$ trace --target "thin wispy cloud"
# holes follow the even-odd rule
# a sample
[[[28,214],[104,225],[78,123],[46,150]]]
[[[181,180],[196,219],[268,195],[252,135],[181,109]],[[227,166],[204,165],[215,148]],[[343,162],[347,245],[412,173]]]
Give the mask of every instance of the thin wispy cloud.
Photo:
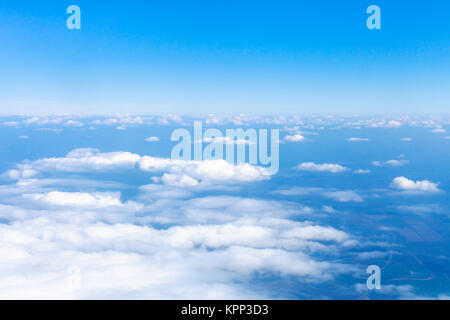
[[[348,138],[347,141],[352,142],[366,142],[371,140],[368,138],[352,137],[350,138]]]

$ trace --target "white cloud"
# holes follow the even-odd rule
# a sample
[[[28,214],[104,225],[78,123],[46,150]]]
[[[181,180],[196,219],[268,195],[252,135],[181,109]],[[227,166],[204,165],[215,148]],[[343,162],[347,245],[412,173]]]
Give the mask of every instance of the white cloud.
[[[78,207],[97,208],[103,208],[113,206],[124,206],[120,200],[120,193],[98,193],[100,192],[92,193],[68,192],[53,191],[48,193],[36,194],[25,194],[22,196],[26,199],[29,199],[43,202],[49,205],[62,206]]]
[[[336,211],[333,207],[325,205],[323,207],[322,205],[322,210],[326,213],[336,213]]]
[[[355,142],[370,141],[370,139],[366,138],[352,137],[346,140],[350,142]]]
[[[191,177],[186,175],[180,175],[170,174],[164,173],[161,179],[161,180],[164,184],[172,186],[183,187],[190,187],[198,185],[199,183],[198,181]]]
[[[292,142],[298,142],[306,140],[304,139],[306,138],[302,135],[300,134],[296,134],[294,135],[286,135],[284,138],[285,141]]]
[[[15,180],[24,179],[28,179],[33,177],[39,174],[40,173],[35,170],[27,167],[24,167],[19,170],[15,169],[13,169],[7,170],[2,176],[9,179]]]
[[[186,176],[206,184],[216,182],[228,183],[237,182],[249,182],[270,179],[266,173],[266,169],[258,166],[253,166],[247,163],[234,165],[222,159],[198,161],[173,160],[165,158],[162,158],[143,156],[139,163],[140,170],[154,172],[167,172],[171,174],[171,180],[175,175],[182,176]]]
[[[441,128],[434,128],[436,129],[432,129],[431,132],[434,133],[446,133],[447,131],[445,129]]]
[[[361,202],[365,200],[359,195],[359,194],[352,190],[347,190],[345,191],[334,191],[326,192],[325,191],[324,196],[328,197],[340,202]]]
[[[380,289],[372,291],[373,290],[368,289],[366,284],[360,283],[355,285],[356,291],[361,293],[368,294],[374,294],[376,297],[384,299],[392,299],[392,298],[400,300],[432,300],[441,299],[445,300],[448,296],[444,294],[439,294],[436,296],[428,296],[418,295],[415,288],[410,285],[402,285],[382,284]]]
[[[387,295],[392,295],[396,296],[400,299],[414,299],[415,295],[414,293],[414,289],[415,288],[410,285],[395,285],[385,284],[383,285],[382,285],[380,290],[376,290],[377,295],[378,294]],[[355,285],[356,290],[361,293],[367,293],[370,291],[365,283],[364,284],[360,283]]]
[[[140,159],[140,156],[129,152],[122,152],[100,153],[99,150],[91,148],[79,148],[81,149],[76,149],[66,155],[66,157],[56,158],[47,158],[41,159],[31,162],[23,162],[15,167],[17,168],[9,171],[17,171],[21,173],[19,174],[12,173],[19,178],[27,178],[23,175],[27,172],[36,174],[39,172],[51,172],[55,171],[68,172],[78,172],[103,171],[124,168],[133,168]],[[10,176],[12,174],[7,172]]]
[[[69,120],[64,123],[67,126],[79,127],[83,126],[83,123],[79,121],[75,120]]]
[[[371,172],[370,170],[366,169],[358,169],[353,171],[355,172],[353,173],[360,174],[367,174]]]
[[[398,189],[406,191],[431,192],[439,192],[438,184],[432,182],[428,180],[419,181],[414,181],[402,176],[403,177],[396,177],[389,186],[392,188]]]
[[[403,141],[411,141],[414,139],[407,137],[403,138],[400,139]]]
[[[247,163],[234,165],[222,159],[214,160],[195,161],[175,160],[167,158],[162,158],[146,156],[142,156],[128,152],[117,152],[101,153],[98,149],[90,148],[80,148],[72,151],[64,157],[58,158],[48,158],[40,159],[30,162],[23,162],[12,169],[4,173],[5,177],[16,180],[33,177],[40,173],[45,172],[51,173],[55,171],[66,172],[80,172],[103,171],[123,169],[132,169],[136,167],[143,171],[168,173],[170,175],[161,180],[172,185],[176,180],[186,184],[189,180],[192,186],[195,180],[203,185],[218,182],[227,184],[241,182],[247,182],[265,180],[270,178],[265,168],[258,166],[254,166]]]
[[[357,255],[359,259],[366,260],[370,260],[374,259],[383,258],[392,254],[392,252],[386,251],[369,251],[367,252],[361,252]]]
[[[299,164],[296,168],[299,170],[306,171],[310,171],[327,172],[336,173],[343,172],[348,170],[349,169],[338,164],[331,164],[327,163],[321,164],[317,164],[313,162],[306,162]]]
[[[145,141],[150,142],[157,142],[161,140],[159,138],[155,136],[152,136],[147,138],[146,137]]]
[[[393,166],[399,166],[404,165],[409,163],[409,161],[407,160],[388,160],[387,162],[386,160],[386,165]]]
[[[400,166],[408,164],[410,162],[407,160],[398,160],[394,159],[392,160],[388,160],[383,162],[381,161],[372,161],[372,165],[375,166],[379,167],[380,166]]]
[[[288,231],[283,234],[284,236],[302,239],[308,240],[312,240],[333,241],[342,242],[350,238],[347,233],[337,230],[333,228],[326,228],[319,226],[307,226],[305,227],[297,227],[292,229]]]
[[[397,128],[402,126],[402,123],[399,121],[393,120],[389,120],[391,121],[388,121],[387,127],[392,128]]]
[[[181,201],[171,201],[160,207],[154,201],[149,207],[162,217],[170,217],[170,213],[183,212],[173,221],[181,224],[164,228],[155,228],[149,223],[132,223],[139,218],[125,211],[121,215],[124,222],[104,223],[98,219],[103,215],[92,215],[93,211],[101,213],[107,207],[111,206],[119,210],[123,205],[118,194],[102,194],[66,193],[58,191],[45,194],[29,194],[33,200],[48,205],[35,210],[40,214],[36,215],[29,209],[9,224],[0,224],[0,252],[7,263],[0,266],[0,297],[7,298],[109,299],[120,298],[170,299],[195,298],[263,298],[272,297],[270,291],[253,291],[241,283],[260,274],[272,274],[279,277],[296,276],[300,281],[319,282],[333,279],[336,274],[356,272],[354,267],[333,262],[320,261],[310,255],[316,251],[324,251],[332,254],[338,244],[345,245],[352,239],[348,233],[329,227],[324,227],[313,223],[288,220],[289,216],[299,213],[279,202],[230,197],[210,197]],[[67,217],[72,210],[83,210],[73,217]],[[217,219],[221,215],[228,220]],[[3,209],[0,205],[0,215]]]

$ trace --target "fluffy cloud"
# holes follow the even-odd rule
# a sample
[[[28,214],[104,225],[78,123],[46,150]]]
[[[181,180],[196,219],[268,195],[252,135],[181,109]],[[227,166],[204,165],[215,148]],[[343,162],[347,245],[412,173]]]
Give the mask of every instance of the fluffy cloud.
[[[31,162],[25,162],[17,166],[17,170],[23,171],[30,170],[37,172],[51,172],[55,171],[70,172],[80,172],[101,171],[118,169],[123,168],[133,168],[140,159],[140,156],[129,152],[121,152],[101,153],[98,149],[90,148],[80,148],[72,151],[64,157],[56,158],[47,158],[41,159]]]
[[[20,164],[4,173],[5,177],[17,180],[31,178],[43,172],[81,172],[108,171],[122,169],[132,169],[137,167],[142,171],[167,174],[160,179],[164,183],[174,185],[178,184],[186,186],[196,186],[195,180],[203,185],[218,182],[226,184],[240,182],[247,182],[265,180],[270,178],[265,168],[258,166],[254,166],[247,163],[234,165],[222,159],[214,160],[195,161],[175,160],[167,158],[163,158],[144,156],[128,152],[117,152],[101,153],[98,149],[90,148],[80,148],[72,151],[64,157],[39,159],[31,162],[24,162]]]
[[[227,183],[246,182],[265,180],[269,178],[264,168],[257,166],[253,166],[247,163],[234,165],[222,159],[198,161],[173,160],[165,158],[161,158],[145,156],[139,161],[139,168],[144,171],[153,172],[169,172],[170,176],[163,177],[163,181],[172,181],[182,179],[186,181],[188,180],[192,182],[195,180],[207,185],[215,182]]]
[[[298,142],[306,140],[304,139],[306,138],[302,135],[300,134],[296,134],[294,135],[288,135],[284,137],[284,140],[290,142]]]
[[[406,191],[421,192],[433,193],[434,192],[439,192],[440,190],[437,183],[434,183],[428,180],[419,181],[414,181],[402,176],[401,177],[397,177],[393,179],[392,183],[389,185],[393,188],[402,190]]]
[[[117,194],[93,194],[52,192],[47,194],[30,194],[25,200],[41,201],[41,206],[34,209],[41,213],[36,216],[30,208],[7,224],[0,224],[0,251],[6,264],[0,265],[0,298],[117,298],[121,297],[154,299],[171,298],[227,298],[231,297],[252,298],[270,297],[270,291],[254,292],[238,283],[245,279],[269,273],[280,277],[287,276],[298,277],[298,281],[319,282],[330,280],[337,274],[355,272],[354,267],[333,262],[328,262],[313,258],[312,254],[317,251],[333,253],[337,244],[345,245],[352,239],[349,234],[331,227],[325,227],[309,222],[298,222],[287,218],[292,215],[296,215],[299,211],[282,203],[262,200],[230,197],[210,197],[179,201],[173,201],[161,211],[155,203],[146,209],[156,211],[162,217],[178,212],[170,224],[177,223],[167,228],[156,228],[150,223],[138,223],[139,218],[123,211],[123,222],[106,223],[80,212],[75,221],[64,216],[64,212],[83,209],[91,212],[105,209],[111,206],[119,209],[124,206]],[[60,216],[61,207],[65,208]]]
[[[0,265],[0,298],[103,298],[184,299],[266,298],[274,296],[270,289],[257,291],[245,284],[249,281],[263,281],[268,275],[280,278],[288,276],[299,283],[318,283],[330,280],[343,273],[355,273],[356,267],[338,262],[339,248],[352,246],[357,240],[348,232],[311,221],[302,221],[301,216],[313,217],[313,209],[294,202],[269,200],[222,195],[199,195],[190,190],[206,183],[210,194],[218,184],[227,183],[231,189],[237,184],[267,179],[260,167],[247,165],[236,166],[223,161],[187,161],[141,156],[127,152],[103,153],[96,149],[87,148],[74,150],[62,158],[47,158],[21,163],[7,173],[17,181],[0,186],[0,253],[5,263]],[[153,177],[154,183],[134,187],[110,181],[94,181],[81,178],[85,174],[108,171],[108,179],[124,169],[133,169],[151,173],[160,173],[162,177]],[[44,173],[50,177],[39,178]]]
[[[349,169],[338,164],[331,164],[327,163],[321,164],[317,164],[313,162],[305,162],[300,164],[296,167],[298,170],[307,171],[327,172],[336,173],[343,172],[348,170]]]
[[[199,181],[191,177],[184,174],[182,175],[170,174],[166,174],[166,173],[162,176],[161,180],[164,184],[172,186],[183,187],[191,187],[195,186],[199,184]]]
[[[42,202],[49,205],[62,206],[78,207],[95,208],[103,208],[113,206],[124,206],[120,200],[120,193],[93,193],[67,192],[53,191],[48,193],[36,194],[25,194],[22,196],[26,199],[29,199]]]

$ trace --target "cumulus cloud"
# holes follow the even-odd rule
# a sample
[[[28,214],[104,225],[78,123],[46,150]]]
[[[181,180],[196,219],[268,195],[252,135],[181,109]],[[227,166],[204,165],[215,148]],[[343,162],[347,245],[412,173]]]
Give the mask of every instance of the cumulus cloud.
[[[27,179],[31,178],[39,173],[39,172],[29,167],[25,166],[23,167],[18,168],[20,169],[11,169],[6,171],[2,176],[9,179],[16,180],[23,179]]]
[[[306,171],[327,172],[336,173],[343,172],[348,170],[349,169],[345,167],[338,164],[322,163],[324,164],[317,164],[313,162],[303,162],[305,163],[300,163],[296,168],[299,170]]]
[[[173,160],[169,158],[164,158],[144,156],[128,152],[115,152],[103,153],[94,148],[80,148],[72,151],[64,157],[39,159],[31,162],[24,162],[17,165],[15,169],[8,170],[3,176],[12,179],[20,179],[33,177],[43,172],[52,172],[56,171],[67,172],[83,172],[108,171],[122,169],[132,169],[136,167],[143,171],[158,173],[165,173],[169,174],[161,179],[162,183],[175,184],[179,181],[186,186],[189,184],[194,186],[196,181],[203,185],[215,182],[227,183],[246,182],[265,180],[270,178],[265,168],[258,166],[254,166],[247,163],[234,165],[222,159],[214,160],[195,161],[181,160]]]
[[[92,148],[80,148],[72,151],[64,157],[56,158],[44,158],[31,162],[27,162],[17,165],[17,169],[22,171],[29,170],[33,170],[39,172],[49,172],[53,171],[72,172],[82,172],[97,171],[110,170],[122,168],[132,168],[140,160],[141,156],[128,152],[119,152],[101,153],[98,149]]]
[[[212,193],[219,184],[226,183],[231,188],[244,182],[255,182],[267,179],[260,167],[247,165],[234,165],[222,160],[200,161],[188,161],[142,156],[128,152],[102,152],[93,148],[74,149],[63,157],[46,158],[22,162],[6,173],[15,182],[0,186],[0,254],[6,263],[0,264],[0,298],[92,298],[139,298],[148,299],[219,298],[264,298],[273,297],[271,290],[255,290],[245,284],[251,280],[263,281],[267,275],[281,278],[289,276],[300,283],[318,283],[330,280],[341,274],[355,272],[356,267],[338,262],[337,254],[341,247],[354,245],[356,239],[346,231],[312,221],[302,221],[301,216],[313,217],[314,209],[295,202],[270,200],[217,194],[207,195],[191,191],[203,184],[208,184],[208,193]],[[109,181],[84,179],[83,175],[91,176],[93,172],[106,172],[109,180],[124,169],[142,170],[141,173],[158,173],[162,176],[152,176],[153,184],[131,186]],[[324,212],[334,212],[331,207],[323,207]]]
[[[294,134],[296,135],[286,135],[284,138],[285,141],[292,142],[300,142],[305,140],[305,137],[303,135],[299,134]]]
[[[428,180],[418,181],[420,180],[414,181],[409,179],[405,177],[401,176],[402,177],[397,177],[393,179],[392,183],[390,185],[391,188],[399,189],[399,190],[419,192],[424,192],[428,193],[439,192],[440,190],[437,183],[434,183]]]
[[[92,193],[70,192],[51,191],[51,192],[38,194],[25,194],[22,196],[26,199],[29,199],[37,201],[40,201],[49,205],[62,206],[80,207],[95,208],[103,208],[111,206],[124,206],[120,200],[120,193],[98,193],[100,192]]]
[[[199,181],[187,175],[183,174],[184,175],[168,174],[166,173],[162,175],[161,181],[167,185],[175,186],[180,187],[190,187],[195,186],[199,184]]]
[[[175,179],[184,179],[186,182],[188,178],[192,182],[195,180],[207,184],[215,182],[229,183],[236,182],[247,182],[265,180],[269,179],[265,168],[257,166],[253,166],[247,163],[234,165],[222,159],[197,161],[176,160],[145,156],[139,161],[139,168],[144,171],[153,172],[166,172],[171,174],[169,179],[173,181]]]
[[[258,298],[271,297],[270,291],[254,291],[242,284],[245,280],[269,273],[278,277],[293,276],[298,277],[298,281],[319,282],[330,280],[337,274],[356,272],[354,267],[334,262],[322,261],[311,256],[317,251],[333,254],[336,245],[346,245],[353,238],[346,232],[308,222],[295,221],[288,218],[298,214],[298,208],[274,201],[229,197],[206,197],[187,200],[148,204],[147,210],[160,216],[159,223],[164,223],[163,219],[172,217],[167,228],[154,227],[151,219],[156,219],[153,215],[147,216],[141,206],[134,211],[140,215],[130,215],[130,211],[122,210],[125,205],[120,199],[120,194],[96,193],[73,193],[55,191],[47,193],[30,194],[23,199],[39,202],[40,206],[26,210],[7,224],[0,224],[0,251],[5,264],[0,265],[0,298],[123,298],[169,299],[196,298],[200,299],[237,297],[246,298]],[[103,214],[91,215],[113,206],[122,220],[106,224],[101,218]],[[13,219],[11,207],[6,208],[0,207],[0,213],[9,212],[3,218]],[[71,210],[77,211],[78,215],[69,217]]]

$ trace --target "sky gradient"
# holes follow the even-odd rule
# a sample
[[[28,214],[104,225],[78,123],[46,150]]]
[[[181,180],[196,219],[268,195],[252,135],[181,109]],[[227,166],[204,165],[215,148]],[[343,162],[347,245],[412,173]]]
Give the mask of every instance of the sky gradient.
[[[111,113],[115,112],[203,114],[208,113],[255,113],[259,114],[292,113],[400,113],[447,112],[450,95],[449,71],[450,67],[450,3],[446,1],[301,1],[195,1],[152,2],[144,1],[45,1],[33,2],[19,1],[0,1],[0,113]],[[373,3],[381,7],[382,30],[368,30],[366,26],[366,8]],[[72,4],[80,5],[82,17],[82,30],[66,29],[66,8]]]

